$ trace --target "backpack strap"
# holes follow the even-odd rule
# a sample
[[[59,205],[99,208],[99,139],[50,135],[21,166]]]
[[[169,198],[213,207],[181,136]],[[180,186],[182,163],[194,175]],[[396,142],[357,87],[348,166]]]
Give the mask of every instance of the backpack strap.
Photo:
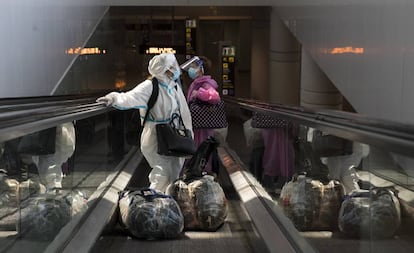
[[[152,109],[155,104],[156,101],[158,97],[159,91],[158,81],[154,76],[152,79],[153,89],[150,98],[149,98],[147,106],[148,108],[145,115],[142,126],[144,126],[146,122],[149,115],[150,110]]]

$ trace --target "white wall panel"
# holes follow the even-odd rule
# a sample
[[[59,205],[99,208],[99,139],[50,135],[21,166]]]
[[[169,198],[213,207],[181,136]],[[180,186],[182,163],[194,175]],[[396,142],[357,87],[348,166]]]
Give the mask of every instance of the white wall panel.
[[[414,35],[411,31],[414,24],[414,4],[407,0],[346,0],[342,1],[320,0],[285,0],[263,1],[236,0],[220,1],[186,0],[169,1],[97,0],[8,0],[0,2],[0,47],[3,53],[0,59],[0,96],[5,97],[47,95],[54,90],[76,56],[64,54],[66,48],[83,46],[100,18],[106,11],[106,5],[213,5],[273,5],[285,22],[330,79],[359,112],[377,117],[414,123],[414,116],[409,112],[414,105],[414,75],[412,70],[414,66]],[[363,54],[348,53],[336,54],[330,53],[333,48],[363,48]]]
[[[363,1],[359,2],[349,1],[342,1],[342,4],[331,4],[326,1],[318,1],[322,4],[309,6],[303,1],[297,0],[293,6],[276,7],[280,16],[322,69],[358,112],[376,117],[406,122],[414,123],[414,117],[409,108],[414,108],[414,99],[410,99],[414,94],[414,74],[412,74],[414,67],[414,35],[411,31],[414,24],[414,5],[408,1]],[[334,53],[337,48],[347,51],[342,53]],[[363,50],[362,54],[356,51]]]
[[[94,0],[70,0],[60,1],[42,0],[38,1],[32,0],[9,0],[0,2],[0,47],[3,52],[3,57],[0,57],[0,97],[15,97],[49,95],[58,83],[76,56],[64,54],[69,47],[79,47],[83,46],[101,17],[107,9],[100,1]]]

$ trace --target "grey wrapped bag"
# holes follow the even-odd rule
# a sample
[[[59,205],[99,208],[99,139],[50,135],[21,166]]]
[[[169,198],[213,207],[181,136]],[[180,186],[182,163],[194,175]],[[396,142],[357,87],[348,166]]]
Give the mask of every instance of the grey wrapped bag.
[[[394,236],[400,226],[401,218],[400,204],[395,192],[389,188],[374,188],[369,191],[362,191],[362,190],[353,192],[343,201],[339,214],[338,223],[340,231],[350,237],[359,238],[365,238],[369,237],[378,239],[389,238]]]
[[[119,204],[121,225],[136,238],[151,240],[160,239],[169,239],[178,237],[184,229],[184,219],[180,209],[176,201],[171,196],[163,194],[155,190],[147,188],[149,189],[133,190],[128,190],[120,192],[120,197]]]

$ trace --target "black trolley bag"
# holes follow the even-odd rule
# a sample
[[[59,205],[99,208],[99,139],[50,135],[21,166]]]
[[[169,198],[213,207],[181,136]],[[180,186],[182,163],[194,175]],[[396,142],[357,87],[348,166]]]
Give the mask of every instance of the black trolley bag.
[[[184,221],[182,213],[176,201],[170,196],[149,188],[145,188],[141,189],[134,189],[121,191],[119,194],[119,214],[121,226],[136,238],[151,240],[162,239],[168,239],[177,238],[183,230],[184,226]]]
[[[228,212],[227,201],[224,192],[222,188],[212,175],[208,175],[203,171],[210,156],[217,147],[219,143],[211,136],[199,146],[196,152],[190,160],[184,167],[183,176],[168,186],[167,193],[174,197],[178,203],[184,216],[184,230],[190,230],[215,231],[223,224]]]

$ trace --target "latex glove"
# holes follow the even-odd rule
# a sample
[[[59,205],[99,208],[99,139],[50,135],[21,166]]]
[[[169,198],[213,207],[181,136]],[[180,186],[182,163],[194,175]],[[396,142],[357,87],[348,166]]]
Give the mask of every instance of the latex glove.
[[[190,101],[196,99],[197,97],[197,90],[193,90],[192,93],[191,95],[190,93]]]
[[[96,102],[101,102],[105,103],[106,106],[108,106],[112,105],[115,101],[115,94],[113,93],[109,93],[108,95],[101,97],[96,100]]]

